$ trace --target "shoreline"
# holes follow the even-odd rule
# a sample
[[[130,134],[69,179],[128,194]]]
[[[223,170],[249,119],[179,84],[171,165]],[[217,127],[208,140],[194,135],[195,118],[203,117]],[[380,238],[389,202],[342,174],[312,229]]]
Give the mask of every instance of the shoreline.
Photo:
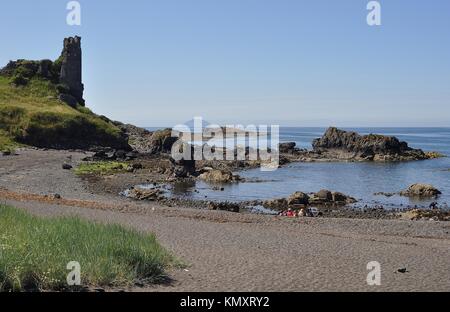
[[[340,291],[412,291],[450,291],[450,274],[447,263],[449,256],[450,229],[448,223],[423,221],[337,218],[293,218],[192,208],[166,207],[152,201],[134,201],[104,192],[95,192],[87,186],[86,182],[71,170],[62,170],[61,163],[69,162],[74,166],[89,154],[83,152],[25,149],[19,151],[17,156],[0,157],[0,197],[2,201],[40,216],[51,217],[63,215],[74,215],[102,223],[118,223],[141,231],[154,233],[165,247],[187,264],[186,269],[172,269],[168,272],[172,280],[171,284],[146,287],[134,287],[125,291]],[[366,264],[372,260],[380,261],[383,271],[383,284],[376,289],[366,284]],[[408,267],[409,274],[396,273],[397,269]],[[156,178],[161,175],[155,172],[152,177]]]
[[[90,174],[76,175],[74,171],[77,166],[84,163],[86,158],[90,158],[95,153],[81,150],[58,150],[31,148],[20,148],[17,155],[0,157],[0,164],[11,168],[6,171],[0,166],[0,191],[10,191],[16,199],[21,196],[32,198],[41,196],[47,201],[55,194],[62,197],[62,202],[66,199],[91,202],[94,207],[98,201],[127,203],[138,202],[182,209],[187,208],[210,210],[234,211],[236,207],[240,213],[250,213],[255,207],[262,206],[266,209],[272,210],[273,214],[278,213],[285,209],[268,207],[264,203],[278,200],[273,198],[236,201],[223,201],[206,198],[202,199],[196,198],[178,197],[173,195],[152,197],[148,200],[142,200],[125,196],[121,193],[141,185],[154,185],[154,189],[161,189],[167,186],[174,187],[178,183],[196,182],[196,178],[171,178],[170,163],[167,156],[161,155],[150,155],[127,162],[131,165],[138,164],[140,169],[106,174]],[[401,219],[403,214],[415,209],[424,210],[430,210],[424,207],[410,206],[384,208],[382,204],[371,206],[367,205],[363,206],[357,202],[353,204],[321,204],[309,206],[320,209],[321,217],[328,218],[396,219]],[[218,170],[233,170],[238,173],[250,169],[247,167],[241,168],[221,162],[212,164]],[[9,175],[16,170],[20,171],[19,181],[2,178],[5,174]],[[219,191],[218,184],[202,181],[210,186],[212,191]],[[261,183],[265,181],[247,181],[245,179],[234,183]],[[69,164],[74,169],[66,170],[61,169],[62,164]],[[29,173],[38,170],[33,177],[29,178]],[[209,166],[211,162],[204,162],[201,166]],[[11,189],[13,182],[18,184]],[[448,211],[441,208],[435,211]],[[47,165],[41,162],[47,160]]]

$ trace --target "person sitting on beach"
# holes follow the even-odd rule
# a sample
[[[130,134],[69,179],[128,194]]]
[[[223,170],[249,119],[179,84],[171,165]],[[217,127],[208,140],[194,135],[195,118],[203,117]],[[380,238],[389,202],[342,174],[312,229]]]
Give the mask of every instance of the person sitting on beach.
[[[305,217],[306,216],[306,212],[304,208],[301,208],[298,213],[298,217]]]
[[[290,208],[289,208],[286,214],[287,217],[294,217],[295,216],[294,211]]]

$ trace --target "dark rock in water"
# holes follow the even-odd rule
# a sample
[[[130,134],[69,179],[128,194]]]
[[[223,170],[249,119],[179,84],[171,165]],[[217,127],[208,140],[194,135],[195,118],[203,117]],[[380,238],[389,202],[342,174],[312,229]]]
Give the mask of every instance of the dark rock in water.
[[[355,132],[348,132],[332,127],[330,127],[321,138],[314,140],[312,144],[314,152],[324,154],[324,157],[334,158],[338,159],[378,161],[391,161],[414,160],[420,160],[428,158],[422,150],[410,148],[406,142],[400,141],[395,137],[372,134],[366,135],[360,135]]]
[[[12,154],[11,151],[3,151],[2,154],[4,156],[10,156]]]
[[[129,191],[127,197],[138,200],[149,200],[153,201],[157,200],[161,198],[162,191],[160,189],[156,188],[148,189],[136,187],[130,190]]]
[[[396,193],[382,192],[378,192],[373,194],[376,196],[380,196],[391,197],[396,195]]]
[[[279,152],[282,153],[292,153],[298,150],[296,147],[296,143],[294,142],[289,142],[285,143],[280,143],[279,146]]]
[[[67,170],[71,170],[73,167],[69,164],[63,164],[62,167],[62,169]]]
[[[206,171],[198,176],[198,178],[207,182],[214,183],[229,183],[236,182],[240,180],[240,178],[238,175],[234,175],[231,171],[225,170],[216,169],[212,169]]]
[[[72,107],[72,108],[76,108],[77,104],[78,104],[78,100],[74,97],[72,95],[66,94],[59,94],[58,99],[63,102]]]
[[[422,184],[418,183],[410,186],[407,189],[400,192],[400,195],[410,197],[435,197],[443,193],[440,191],[433,186],[429,184]]]

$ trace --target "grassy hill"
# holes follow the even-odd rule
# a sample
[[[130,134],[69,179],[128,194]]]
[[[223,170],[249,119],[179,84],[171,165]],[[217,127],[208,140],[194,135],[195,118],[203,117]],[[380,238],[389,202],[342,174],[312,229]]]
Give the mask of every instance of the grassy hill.
[[[94,114],[88,109],[82,106],[72,107],[58,100],[58,90],[61,86],[49,79],[45,79],[35,75],[27,75],[25,70],[19,70],[14,73],[0,74],[0,150],[9,150],[21,144],[51,148],[87,148],[95,146],[101,146],[117,148],[128,148],[127,140],[122,131],[107,119]]]

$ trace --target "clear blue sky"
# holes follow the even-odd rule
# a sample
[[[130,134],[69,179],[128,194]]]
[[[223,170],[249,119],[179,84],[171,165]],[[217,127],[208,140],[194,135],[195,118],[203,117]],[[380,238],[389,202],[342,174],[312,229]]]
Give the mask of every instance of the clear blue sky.
[[[85,97],[90,108],[111,118],[144,126],[170,126],[201,115],[210,122],[249,123],[266,123],[296,126],[419,126],[450,126],[450,0],[382,0],[382,27],[369,27],[366,22],[368,0],[129,0],[80,0],[82,8],[82,26],[66,25],[66,0],[0,0],[0,67],[12,59],[23,58],[29,59],[58,58],[64,36],[82,35]]]

